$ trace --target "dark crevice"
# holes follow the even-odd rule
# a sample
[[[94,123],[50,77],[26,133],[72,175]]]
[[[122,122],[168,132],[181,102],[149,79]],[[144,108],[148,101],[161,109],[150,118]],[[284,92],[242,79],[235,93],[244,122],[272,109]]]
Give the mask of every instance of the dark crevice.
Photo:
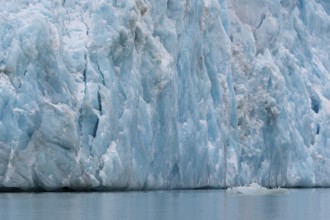
[[[260,28],[260,27],[264,21],[266,17],[265,14],[266,13],[263,13],[260,18],[260,22],[258,26],[257,25],[256,30]]]
[[[170,184],[174,185],[172,186],[177,186],[179,184],[180,180],[180,171],[179,167],[177,163],[175,163],[171,171],[170,176]]]
[[[28,71],[27,70],[28,66],[29,66],[31,61],[29,57],[28,60],[26,67],[25,65],[25,69],[23,75],[25,76]]]
[[[320,132],[320,124],[317,124],[316,127],[316,134],[318,135]]]
[[[83,72],[83,79],[85,86],[85,91],[86,89],[86,85],[87,81],[86,83],[87,77],[87,54],[86,53],[84,54],[85,66]]]
[[[79,111],[79,115],[78,124],[81,137],[83,137],[83,129],[84,111],[83,111],[85,99],[87,91],[87,80],[88,62],[88,53],[87,42],[85,46],[86,47],[86,51],[84,53],[84,59],[85,63],[83,73],[82,71],[83,76],[84,88],[84,95]],[[81,16],[81,20],[84,25],[85,25],[86,29],[86,35],[88,39],[89,33],[89,28],[85,21],[84,22],[83,16]],[[62,4],[65,4],[65,0],[63,0]]]
[[[98,110],[102,116],[102,103],[100,91],[100,87],[97,94],[98,108]],[[92,136],[95,138],[96,136],[99,124],[99,119],[97,116],[96,121],[94,127]]]
[[[79,111],[79,115],[78,124],[81,137],[83,136],[83,120],[84,110],[83,112],[84,102],[87,90],[87,70],[88,66],[87,53],[84,54],[85,64],[83,72],[84,89],[84,95]]]
[[[26,142],[24,143],[26,143],[25,146],[28,146],[31,141],[33,135],[35,131],[35,129],[31,130],[29,132],[29,130],[26,132],[27,138]]]
[[[30,59],[28,59],[27,65],[25,67],[23,74],[23,76],[26,76],[27,72],[28,72],[27,69],[30,63]],[[17,91],[18,93],[21,88],[22,84],[22,80],[20,80],[17,90],[19,91]]]
[[[318,96],[314,95],[312,95],[311,98],[311,107],[314,112],[317,113],[319,112],[321,106],[320,105],[320,100]]]
[[[28,135],[29,141],[30,141],[35,131],[36,130],[32,130],[27,132],[27,137]]]
[[[234,40],[233,36],[234,35],[230,34],[230,39],[232,43]]]
[[[101,80],[102,83],[105,87],[105,83],[104,74],[101,70],[98,62],[98,59],[97,54],[95,58],[97,59],[95,59],[98,71],[100,74],[102,79]]]
[[[99,86],[98,95],[97,93],[98,105],[98,109],[101,115],[102,113],[102,102],[101,97],[100,88]]]
[[[95,123],[92,136],[95,138],[97,133],[99,123],[99,119],[97,117],[96,122],[97,123]]]
[[[86,29],[86,35],[89,36],[89,28],[86,22],[84,21],[83,16],[81,16],[81,20],[84,25],[85,25]]]

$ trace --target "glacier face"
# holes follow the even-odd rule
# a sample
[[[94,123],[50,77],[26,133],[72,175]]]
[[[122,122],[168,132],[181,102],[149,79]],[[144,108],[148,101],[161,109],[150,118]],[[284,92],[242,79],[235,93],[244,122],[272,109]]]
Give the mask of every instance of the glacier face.
[[[222,187],[240,185],[255,182],[265,186],[330,186],[330,51],[330,6],[327,0],[116,0],[77,1],[71,0],[20,0],[10,1],[0,0],[2,7],[0,21],[0,187],[39,188],[50,190],[66,187],[77,189],[145,189],[173,188]]]

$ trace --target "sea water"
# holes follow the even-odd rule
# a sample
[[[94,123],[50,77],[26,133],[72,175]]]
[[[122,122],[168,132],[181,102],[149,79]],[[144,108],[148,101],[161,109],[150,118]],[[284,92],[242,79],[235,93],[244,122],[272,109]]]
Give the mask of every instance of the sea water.
[[[40,219],[55,220],[78,220],[91,219],[95,220],[116,219],[125,220],[132,219],[137,220],[141,219],[145,220],[178,219],[198,220],[217,219],[232,220],[239,219],[254,220],[279,219],[283,220],[290,219],[297,219],[301,220],[308,219],[319,220],[326,220],[330,219],[330,189],[292,189],[267,193],[258,191],[254,193],[250,189],[248,194],[241,190],[179,190],[163,191],[129,192],[73,193],[0,193],[0,219],[9,220],[36,220]]]

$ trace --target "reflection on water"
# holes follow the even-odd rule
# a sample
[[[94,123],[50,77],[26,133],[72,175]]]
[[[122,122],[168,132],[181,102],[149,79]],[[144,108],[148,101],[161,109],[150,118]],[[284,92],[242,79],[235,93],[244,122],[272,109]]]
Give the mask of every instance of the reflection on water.
[[[0,219],[15,220],[19,219],[30,220],[46,219],[51,220],[115,219],[138,219],[149,220],[162,219],[187,219],[191,220],[210,219],[245,219],[250,220],[281,219],[322,219],[326,220],[330,219],[330,189],[293,189],[284,194],[250,195],[243,195],[228,193],[224,190],[198,190],[139,192],[84,193],[4,193],[0,194]]]

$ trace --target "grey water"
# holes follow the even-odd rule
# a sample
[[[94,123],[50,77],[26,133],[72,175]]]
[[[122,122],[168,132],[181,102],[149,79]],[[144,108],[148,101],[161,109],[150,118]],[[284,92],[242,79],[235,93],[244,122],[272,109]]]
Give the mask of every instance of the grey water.
[[[137,192],[115,192],[93,193],[0,193],[0,220],[37,220],[41,219],[50,220],[82,220],[86,219],[101,220],[105,219],[110,220],[126,220],[130,219],[139,220],[156,220],[167,219],[172,220],[176,219],[199,220],[216,219],[233,220],[237,219],[256,220],[279,219],[283,220],[290,219],[295,219],[330,220],[330,189],[289,189],[287,193],[270,195],[248,195],[234,194],[224,190],[183,190],[161,191]]]

